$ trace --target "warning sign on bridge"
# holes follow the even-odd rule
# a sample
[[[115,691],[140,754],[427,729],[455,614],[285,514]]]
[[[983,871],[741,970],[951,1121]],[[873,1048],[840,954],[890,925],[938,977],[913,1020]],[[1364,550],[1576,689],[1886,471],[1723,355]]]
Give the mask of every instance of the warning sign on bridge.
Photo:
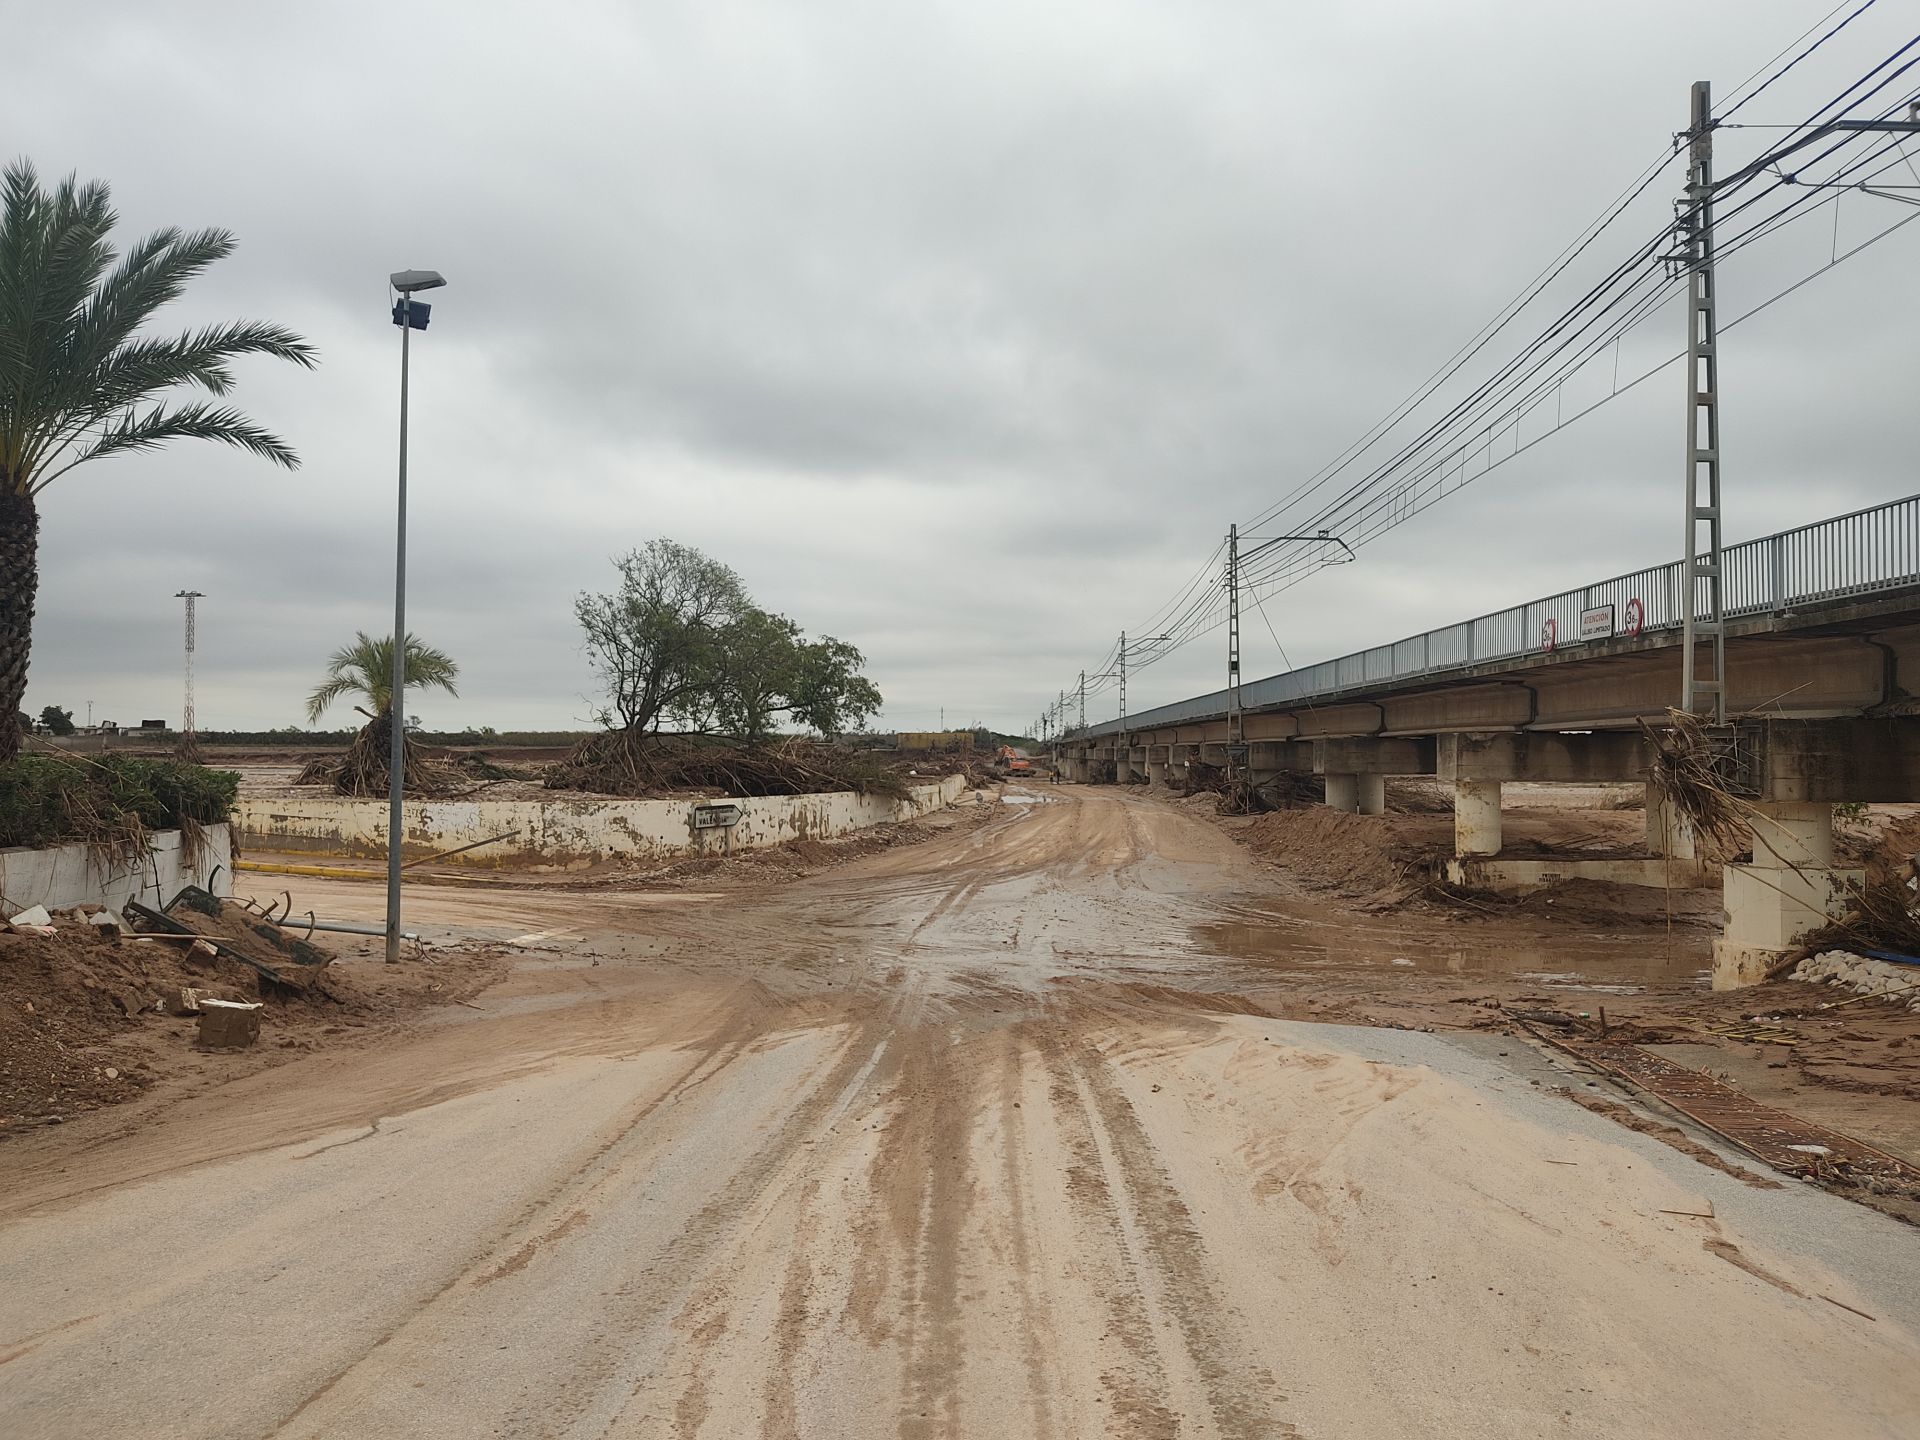
[[[1611,604],[1583,610],[1580,617],[1579,640],[1584,641],[1612,638],[1616,632],[1615,621],[1615,606]]]

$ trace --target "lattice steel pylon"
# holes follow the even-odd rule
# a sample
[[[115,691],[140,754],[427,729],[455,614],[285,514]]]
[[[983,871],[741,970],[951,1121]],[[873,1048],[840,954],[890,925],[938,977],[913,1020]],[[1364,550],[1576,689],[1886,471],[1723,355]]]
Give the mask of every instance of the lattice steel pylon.
[[[196,638],[196,600],[203,597],[203,592],[182,589],[175,597],[183,599],[185,603],[183,719],[180,746],[182,754],[191,755],[197,748],[194,685]]]
[[[1712,120],[1709,81],[1692,84],[1687,197],[1679,209],[1680,256],[1688,277],[1686,536],[1680,602],[1683,624],[1681,709],[1723,726],[1727,723],[1719,408],[1718,404],[1716,294],[1713,222]],[[1709,659],[1703,674],[1697,649],[1701,640],[1710,641]]]

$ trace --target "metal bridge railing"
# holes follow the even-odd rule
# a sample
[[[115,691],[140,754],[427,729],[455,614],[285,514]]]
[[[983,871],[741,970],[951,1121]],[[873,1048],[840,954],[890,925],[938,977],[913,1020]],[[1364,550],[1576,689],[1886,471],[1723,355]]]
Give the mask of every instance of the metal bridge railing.
[[[1241,703],[1248,711],[1303,701],[1317,702],[1392,681],[1453,670],[1552,648],[1573,648],[1581,644],[1581,615],[1612,607],[1612,635],[1658,632],[1682,625],[1682,562],[1677,561],[1568,591],[1380,646],[1241,685]],[[1780,612],[1801,604],[1920,583],[1920,496],[1912,496],[1728,547],[1723,550],[1726,612],[1729,617]],[[1228,696],[1224,689],[1127,716],[1129,731],[1224,715]],[[1068,734],[1098,735],[1119,729],[1118,720]]]

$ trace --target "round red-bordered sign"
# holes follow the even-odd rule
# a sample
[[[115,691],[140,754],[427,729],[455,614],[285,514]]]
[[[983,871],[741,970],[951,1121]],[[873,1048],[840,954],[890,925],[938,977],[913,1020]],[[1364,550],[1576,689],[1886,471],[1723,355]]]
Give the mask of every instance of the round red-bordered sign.
[[[1645,605],[1639,597],[1633,597],[1626,602],[1623,627],[1626,636],[1637,637],[1642,633],[1645,621]]]
[[[1544,621],[1541,632],[1541,647],[1544,651],[1551,652],[1556,648],[1557,638],[1557,623],[1555,619],[1549,618]]]

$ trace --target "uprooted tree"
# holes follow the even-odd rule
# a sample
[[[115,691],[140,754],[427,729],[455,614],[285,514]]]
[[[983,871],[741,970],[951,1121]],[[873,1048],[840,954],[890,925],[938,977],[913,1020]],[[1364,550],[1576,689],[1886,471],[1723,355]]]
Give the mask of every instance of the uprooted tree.
[[[394,656],[392,636],[376,638],[357,631],[354,642],[336,651],[328,662],[327,677],[309,696],[306,711],[309,722],[315,724],[334,702],[355,695],[367,702],[353,707],[368,720],[355,737],[343,761],[318,760],[298,777],[304,783],[330,780],[342,795],[385,794],[389,783],[394,718],[399,708],[391,692]],[[449,656],[409,633],[405,640],[403,690],[437,688],[457,697],[458,664]],[[425,771],[416,765],[413,743],[402,731],[408,781],[428,779]]]
[[[827,635],[808,640],[794,620],[755,606],[735,571],[690,546],[660,537],[616,560],[619,586],[611,593],[579,595],[575,607],[593,667],[607,698],[595,715],[609,733],[588,742],[558,768],[551,782],[627,792],[674,783],[662,727],[697,736],[729,735],[765,752],[782,717],[825,739],[862,726],[879,710],[883,697],[859,669],[865,660],[858,648]],[[766,758],[737,763],[762,781]]]

